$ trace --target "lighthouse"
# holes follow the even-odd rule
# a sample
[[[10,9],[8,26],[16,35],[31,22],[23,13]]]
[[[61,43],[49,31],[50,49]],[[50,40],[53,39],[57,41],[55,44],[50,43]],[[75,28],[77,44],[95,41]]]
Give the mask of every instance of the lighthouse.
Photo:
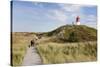
[[[78,15],[76,18],[76,25],[80,25],[80,17]]]

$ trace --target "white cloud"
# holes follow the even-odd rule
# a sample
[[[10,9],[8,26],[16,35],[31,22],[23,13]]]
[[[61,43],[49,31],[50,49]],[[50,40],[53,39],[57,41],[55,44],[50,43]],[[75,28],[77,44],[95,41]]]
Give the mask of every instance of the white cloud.
[[[59,4],[57,5],[61,8],[53,10],[49,10],[49,13],[47,14],[49,18],[51,18],[58,21],[63,24],[66,24],[67,22],[70,23],[68,20],[73,17],[75,17],[80,14],[81,10],[81,6],[79,5],[69,5],[63,4]],[[72,21],[71,20],[71,22],[72,22]]]
[[[63,11],[59,10],[55,9],[57,10],[49,10],[49,13],[47,15],[48,17],[54,20],[58,21],[63,24],[65,24],[67,21],[67,17],[65,13]]]
[[[31,2],[36,6],[37,6],[41,8],[44,8],[43,4],[40,2]]]
[[[82,5],[78,5],[66,4],[59,4],[59,5],[61,9],[62,10],[66,13],[69,19],[72,20],[69,22],[74,22],[74,21],[76,17],[76,16],[80,16],[80,18],[83,13],[82,12],[82,8],[83,6]],[[70,18],[71,18],[72,19],[70,19]]]
[[[70,5],[63,4],[58,5],[62,8],[60,9],[62,9],[66,12],[70,13],[70,18],[75,18],[76,16],[80,16],[81,20],[82,18],[84,22],[85,20],[85,24],[87,22],[91,22],[91,25],[93,21],[94,22],[96,23],[97,21],[97,17],[96,16],[91,14],[89,15],[83,13],[83,9],[84,7],[88,7],[89,8],[94,7],[94,5],[74,5],[68,4]]]
[[[48,17],[54,20],[58,21],[58,22],[60,25],[69,24],[72,22],[76,22],[75,21],[76,16],[80,16],[81,20],[80,18],[81,22],[81,24],[87,25],[93,27],[95,27],[96,29],[97,18],[98,17],[93,14],[92,16],[92,14],[88,14],[88,15],[83,13],[83,9],[85,6],[88,7],[94,7],[92,6],[88,5],[90,6],[84,5],[86,6],[80,5],[69,5],[63,4],[59,4],[60,8],[58,9],[49,10],[47,14],[47,18]]]
[[[81,6],[79,5],[70,5],[72,4],[68,5],[64,4],[60,4],[58,5],[62,8],[61,9],[67,12],[75,12],[73,13],[78,12],[81,10]]]

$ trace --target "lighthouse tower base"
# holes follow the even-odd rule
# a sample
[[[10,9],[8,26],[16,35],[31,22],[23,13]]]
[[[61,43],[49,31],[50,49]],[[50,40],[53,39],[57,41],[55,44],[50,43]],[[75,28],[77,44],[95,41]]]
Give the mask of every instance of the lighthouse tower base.
[[[80,25],[80,22],[76,22],[76,25]]]

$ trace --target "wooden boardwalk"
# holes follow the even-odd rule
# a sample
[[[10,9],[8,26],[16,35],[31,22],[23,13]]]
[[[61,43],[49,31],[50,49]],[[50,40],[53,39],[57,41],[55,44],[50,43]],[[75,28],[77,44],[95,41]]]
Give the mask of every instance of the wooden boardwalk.
[[[23,60],[22,65],[23,66],[27,66],[38,65],[42,64],[41,58],[40,58],[39,54],[38,54],[36,49],[34,48],[36,47],[32,47],[28,48],[27,52]]]

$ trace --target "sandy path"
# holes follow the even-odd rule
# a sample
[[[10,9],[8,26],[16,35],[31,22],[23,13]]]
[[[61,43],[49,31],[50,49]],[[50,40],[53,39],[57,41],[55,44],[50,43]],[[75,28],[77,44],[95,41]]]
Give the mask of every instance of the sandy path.
[[[27,52],[22,63],[22,66],[26,66],[37,65],[42,64],[41,58],[40,58],[39,54],[38,54],[36,49],[34,48],[36,47],[31,47],[29,48],[28,48]]]

